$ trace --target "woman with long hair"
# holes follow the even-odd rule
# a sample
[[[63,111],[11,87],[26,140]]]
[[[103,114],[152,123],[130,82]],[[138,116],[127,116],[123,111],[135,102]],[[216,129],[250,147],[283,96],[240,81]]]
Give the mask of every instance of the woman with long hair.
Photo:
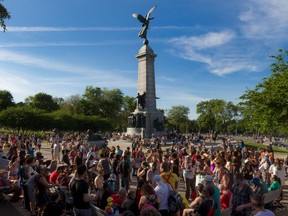
[[[9,176],[8,178],[12,180],[17,180],[18,178],[18,173],[20,165],[20,159],[17,155],[13,155],[10,162],[9,161],[8,168],[8,172],[9,170],[8,176]]]
[[[139,202],[138,207],[140,211],[148,205],[152,205],[154,208],[158,210],[160,201],[156,193],[155,192],[154,188],[149,184],[144,184],[141,189],[141,197]]]

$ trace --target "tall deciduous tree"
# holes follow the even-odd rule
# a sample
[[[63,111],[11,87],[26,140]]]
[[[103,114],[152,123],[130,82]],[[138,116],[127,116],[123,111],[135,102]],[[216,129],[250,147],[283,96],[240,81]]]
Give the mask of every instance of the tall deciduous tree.
[[[238,109],[236,105],[235,105],[231,102],[227,102],[223,100],[217,99],[213,99],[209,101],[203,101],[198,104],[197,105],[197,111],[196,109],[197,114],[200,114],[197,120],[198,123],[201,128],[207,130],[215,130],[223,132],[227,132],[227,128],[229,124],[233,121],[231,120],[236,120],[236,118],[238,114]]]
[[[39,93],[34,96],[29,96],[29,97],[25,99],[25,103],[31,107],[35,109],[43,110],[49,112],[55,111],[59,109],[60,107],[57,102],[57,101],[54,100],[52,96],[45,93]]]
[[[172,106],[172,107],[169,111],[168,109],[167,118],[167,125],[168,123],[169,127],[173,127],[175,129],[179,132],[185,132],[188,126],[189,122],[188,113],[189,115],[190,110],[188,107],[182,106]]]
[[[288,50],[284,50],[280,49],[278,55],[272,55],[271,58],[275,61],[271,64],[270,69],[272,73],[271,76],[264,78],[262,82],[257,85],[254,90],[247,90],[244,95],[240,97],[243,101],[241,104],[242,106],[244,118],[250,123],[250,127],[255,131],[260,132],[266,132],[282,134],[288,134],[288,89]]]
[[[81,113],[81,108],[78,106],[81,104],[79,104],[81,100],[81,96],[79,95],[72,95],[65,100],[64,101],[61,105],[61,110],[62,110],[71,114]]]
[[[96,115],[101,116],[107,118],[118,118],[116,117],[120,114],[123,104],[123,94],[121,90],[119,89],[114,89],[110,90],[106,89],[102,89],[98,87],[93,88],[92,86],[87,86],[81,100],[80,99],[79,105],[79,109],[80,113],[82,113],[86,115]]]
[[[205,128],[210,130],[214,130],[215,129],[217,124],[217,120],[219,119],[219,114],[224,111],[225,105],[225,100],[213,99],[209,101],[203,101],[198,104],[197,103],[197,108],[196,110],[197,114],[200,114],[197,120],[198,124],[202,127],[200,128]]]
[[[4,90],[0,90],[0,111],[7,109],[9,107],[14,106],[13,98],[12,94],[8,91]]]

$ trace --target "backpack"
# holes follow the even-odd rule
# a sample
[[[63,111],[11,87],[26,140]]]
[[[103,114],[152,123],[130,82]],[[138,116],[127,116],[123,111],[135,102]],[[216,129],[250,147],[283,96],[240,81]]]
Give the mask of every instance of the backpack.
[[[182,209],[183,201],[181,197],[178,192],[174,191],[175,190],[170,190],[168,196],[168,209],[170,213],[176,213],[180,210]]]

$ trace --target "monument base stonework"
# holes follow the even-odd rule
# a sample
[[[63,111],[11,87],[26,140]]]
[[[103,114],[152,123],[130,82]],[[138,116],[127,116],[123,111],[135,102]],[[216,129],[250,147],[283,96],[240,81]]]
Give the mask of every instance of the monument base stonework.
[[[143,133],[146,138],[150,138],[153,133],[155,136],[164,134],[164,114],[156,110],[153,112],[141,111],[136,109],[129,117],[127,130],[127,134],[132,135],[130,136],[137,135],[143,135]]]

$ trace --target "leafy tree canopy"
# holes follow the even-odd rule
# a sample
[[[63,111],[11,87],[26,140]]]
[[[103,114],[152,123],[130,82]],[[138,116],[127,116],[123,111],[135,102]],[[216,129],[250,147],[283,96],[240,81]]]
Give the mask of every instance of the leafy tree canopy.
[[[58,105],[59,100],[58,98],[54,99],[52,96],[45,93],[39,93],[34,96],[29,96],[29,97],[25,99],[25,103],[35,109],[44,110],[48,112],[50,112],[58,110],[60,108],[59,103]]]
[[[7,109],[9,107],[14,106],[13,98],[12,94],[8,91],[4,90],[0,90],[0,111]]]
[[[175,129],[179,132],[180,131],[184,132],[185,130],[188,126],[189,119],[188,115],[190,111],[191,110],[187,107],[183,106],[172,106],[172,107],[169,111],[168,109],[167,117],[167,121],[168,127],[171,127]]]
[[[262,132],[269,132],[281,134],[288,134],[288,121],[287,123],[288,115],[288,63],[287,59],[288,55],[288,50],[284,50],[280,49],[278,55],[273,55],[269,56],[275,61],[271,64],[270,69],[272,73],[271,76],[265,78],[252,90],[248,90],[240,97],[243,101],[241,104],[243,112],[244,118],[245,119],[250,122],[250,128],[255,131]]]

